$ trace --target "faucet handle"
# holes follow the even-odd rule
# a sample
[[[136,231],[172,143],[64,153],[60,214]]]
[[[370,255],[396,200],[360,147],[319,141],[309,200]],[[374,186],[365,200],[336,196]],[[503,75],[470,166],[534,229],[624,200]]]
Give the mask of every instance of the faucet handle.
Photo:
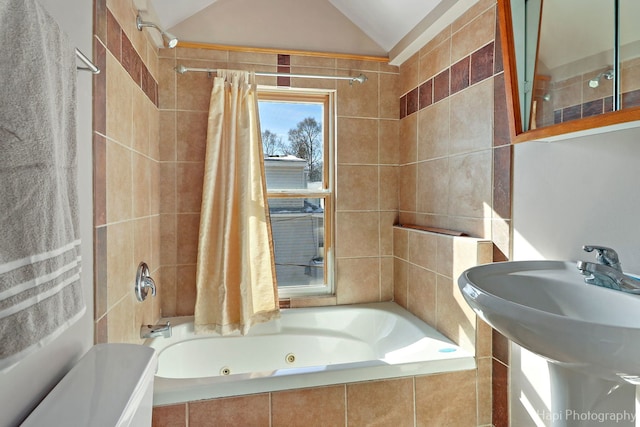
[[[617,252],[614,249],[607,247],[595,245],[584,245],[583,250],[587,252],[591,252],[596,251],[596,258],[597,262],[611,267],[617,270],[622,271]]]

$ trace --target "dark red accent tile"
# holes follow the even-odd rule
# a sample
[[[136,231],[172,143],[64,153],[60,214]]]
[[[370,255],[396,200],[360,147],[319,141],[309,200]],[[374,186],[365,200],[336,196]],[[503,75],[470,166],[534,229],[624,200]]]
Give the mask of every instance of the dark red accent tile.
[[[141,79],[143,62],[127,36],[122,32],[122,58],[121,62],[123,66],[138,86],[141,86]]]
[[[613,96],[609,96],[604,99],[604,110],[605,112],[609,112],[613,111]]]
[[[496,14],[495,46],[494,53],[494,75],[504,71],[502,44],[501,34],[499,22],[499,14]],[[502,8],[498,7],[498,11]]]
[[[506,254],[495,244],[493,244],[493,262],[500,262],[509,261],[509,259],[508,254]]]
[[[450,81],[449,73],[449,69],[447,69],[442,72],[434,77],[433,81],[434,89],[434,103],[446,98],[450,95],[449,88],[449,79]]]
[[[433,102],[433,80],[431,79],[422,84],[419,88],[419,109],[422,109],[432,104]]]
[[[405,96],[407,96],[406,100],[407,106],[407,110],[405,114],[410,115],[418,111],[419,105],[419,101],[418,88],[416,87]]]
[[[278,76],[277,79],[277,85],[279,86],[283,86],[288,87],[291,85],[290,81],[290,77],[284,76]],[[278,74],[279,73],[290,73],[290,67],[288,66],[283,66],[279,65],[277,69]]]
[[[94,34],[105,44],[107,40],[107,11],[106,0],[94,0]]]
[[[622,94],[622,98],[621,107],[623,108],[627,108],[640,106],[640,90],[636,90],[628,92]]]
[[[470,61],[469,55],[451,66],[450,82],[450,86],[451,94],[455,94],[455,93],[468,87],[470,79],[470,71],[469,67]]]
[[[93,54],[93,61],[100,70],[100,73],[93,75],[93,130],[103,135],[106,135],[106,76],[107,72],[106,65],[106,49],[105,47],[98,38],[94,38]]]
[[[494,149],[493,182],[494,182],[493,195],[493,211],[502,218],[507,219],[511,218],[511,204],[512,150],[512,145],[506,145]]]
[[[509,114],[508,112],[504,73],[494,77],[494,118],[493,141],[493,146],[501,146],[511,144],[510,134]]]
[[[510,361],[509,358],[509,340],[505,337],[499,332],[492,328],[492,351],[493,357],[504,364],[508,366]]]
[[[278,65],[282,65],[289,66],[290,64],[290,55],[286,54],[278,54],[278,55],[277,59]]]
[[[93,180],[94,204],[94,226],[100,226],[106,224],[106,195],[107,191],[106,186],[106,139],[102,136],[94,132],[93,137],[93,160],[94,176]]]
[[[554,124],[557,124],[562,123],[562,110],[554,110]]]
[[[577,105],[568,107],[562,109],[562,122],[565,122],[573,120],[580,119],[581,117],[581,105]]]
[[[110,10],[107,9],[107,17],[106,21],[107,27],[107,48],[118,61],[121,61],[121,42],[122,30],[119,24],[115,18],[112,14]]]
[[[108,304],[107,271],[107,226],[95,227],[94,246],[94,259],[95,263],[94,276],[94,318],[98,319],[107,314]]]
[[[291,300],[289,299],[279,299],[279,307],[280,309],[284,309],[291,308]]]
[[[406,117],[407,115],[407,96],[405,93],[400,99],[400,119],[402,119]]]
[[[509,392],[508,387],[508,368],[494,358],[492,368],[492,395],[493,399],[492,424],[496,427],[509,427],[509,409],[508,396]]]
[[[471,84],[474,84],[492,76],[494,71],[494,43],[492,42],[471,54]]]
[[[598,99],[588,102],[584,103],[582,106],[582,113],[583,117],[587,117],[601,114],[603,113],[604,99]]]
[[[154,105],[158,106],[157,101],[157,83],[154,79],[152,75],[147,68],[143,63],[142,68],[142,81],[141,87],[144,92]]]

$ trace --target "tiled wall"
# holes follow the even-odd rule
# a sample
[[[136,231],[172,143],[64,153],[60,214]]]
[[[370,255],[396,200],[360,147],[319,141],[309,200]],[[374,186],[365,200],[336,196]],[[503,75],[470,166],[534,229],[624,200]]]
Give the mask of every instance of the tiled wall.
[[[495,0],[481,0],[401,66],[400,122],[399,199],[400,222],[456,230],[493,241],[493,260],[506,260],[510,254],[511,183],[512,149],[510,145],[500,44],[497,28]],[[490,418],[480,421],[508,426],[507,389],[508,346],[505,339],[498,334],[486,331],[487,326],[470,312],[455,284],[459,271],[447,276],[438,270],[442,251],[439,239],[418,237],[418,232],[396,230],[396,246],[406,247],[408,253],[396,252],[395,300],[410,307],[416,304],[416,297],[424,301],[422,315],[449,337],[462,344],[476,346],[479,377],[492,376]],[[420,255],[423,247],[428,248],[429,260]],[[455,249],[452,257],[445,256],[451,263],[458,259]],[[436,283],[425,290],[423,283]]]
[[[160,297],[150,298],[143,303],[137,302],[133,290],[137,266],[140,261],[147,262],[155,279],[160,283],[159,271],[159,187],[158,112],[157,103],[158,85],[157,50],[144,32],[139,32],[135,27],[136,12],[128,1],[96,0],[94,4],[94,58],[101,71],[94,79],[94,214],[95,238],[95,342],[139,342],[139,327],[145,323],[152,323],[160,317]]]
[[[182,48],[159,50],[160,164],[160,201],[162,288],[162,312],[164,316],[193,314],[195,298],[195,277],[199,220],[205,154],[206,128],[212,78],[203,72],[175,73],[174,68],[178,63],[188,67],[245,69],[274,72],[278,70],[306,74],[351,75],[366,74],[369,80],[362,85],[341,81],[292,78],[259,77],[258,83],[272,86],[283,85],[337,90],[337,140],[336,237],[335,244],[337,285],[335,297],[291,300],[291,306],[381,301],[391,300],[393,293],[392,226],[397,218],[397,191],[396,187],[398,126],[397,100],[399,75],[398,68],[374,61],[356,61],[337,58],[325,58]]]
[[[201,427],[214,425],[227,426],[342,426],[441,426],[472,427],[477,425],[476,405],[470,404],[476,397],[476,374],[473,370],[444,374],[342,385],[259,394],[248,396],[210,400],[154,408],[153,427]]]

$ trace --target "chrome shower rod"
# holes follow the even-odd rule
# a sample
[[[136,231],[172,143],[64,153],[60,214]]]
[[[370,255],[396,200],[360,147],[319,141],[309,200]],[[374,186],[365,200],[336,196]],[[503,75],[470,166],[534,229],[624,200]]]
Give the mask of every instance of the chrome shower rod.
[[[333,76],[327,75],[307,74],[285,73],[256,71],[255,76],[265,76],[286,77],[299,78],[322,79],[349,80],[351,84],[355,82],[362,84],[367,81],[367,77],[363,73],[356,77],[350,76]],[[182,65],[175,66],[175,71],[180,74],[183,74],[187,72],[206,72],[212,74],[218,70],[205,68],[196,68],[186,67]]]

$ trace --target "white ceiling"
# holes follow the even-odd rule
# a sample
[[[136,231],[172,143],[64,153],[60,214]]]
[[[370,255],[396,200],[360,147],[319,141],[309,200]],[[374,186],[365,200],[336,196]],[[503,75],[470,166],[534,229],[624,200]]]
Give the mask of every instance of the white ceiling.
[[[271,48],[385,56],[406,56],[405,48],[426,32],[435,34],[467,8],[478,0],[148,0],[163,27],[173,33],[182,41]]]

